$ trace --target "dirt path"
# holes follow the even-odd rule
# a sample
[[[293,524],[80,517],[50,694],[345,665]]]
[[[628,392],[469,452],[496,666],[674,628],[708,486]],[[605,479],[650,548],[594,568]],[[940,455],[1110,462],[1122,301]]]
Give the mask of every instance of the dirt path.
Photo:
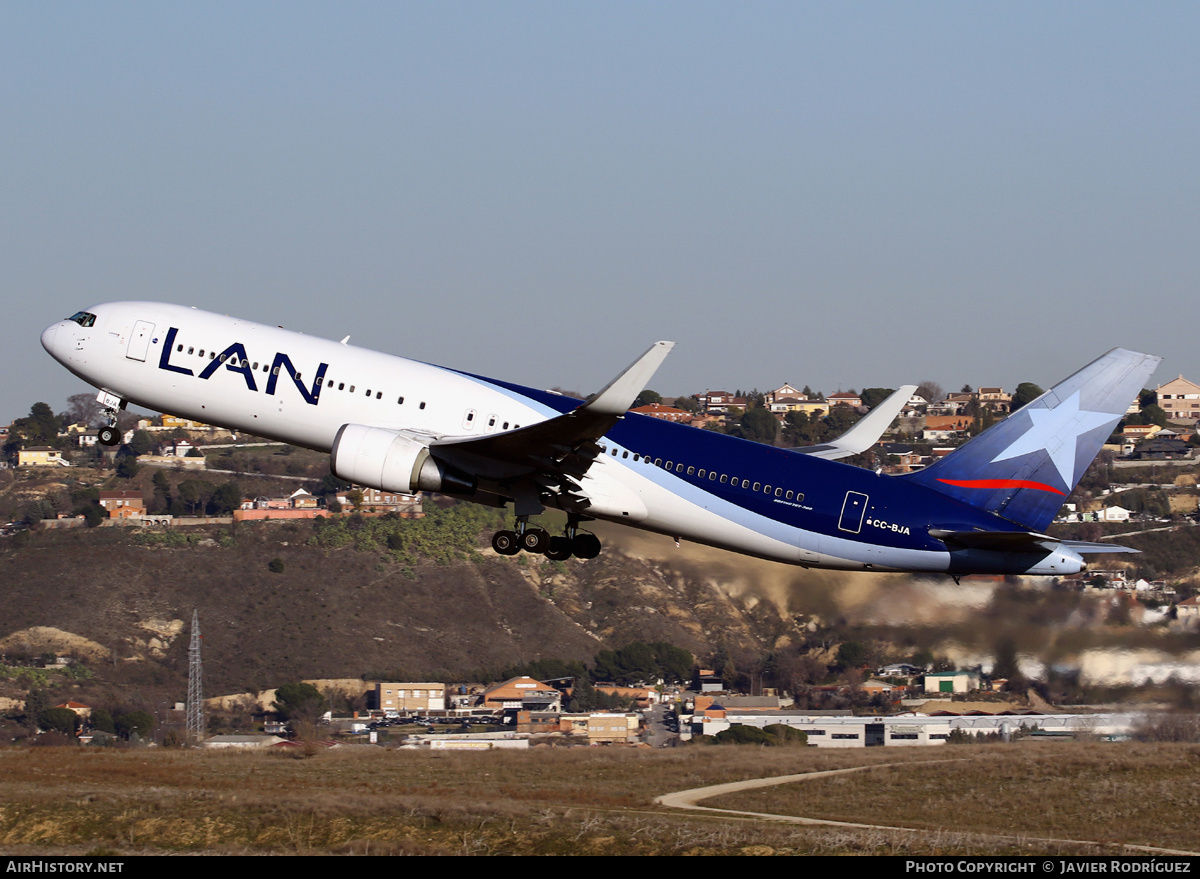
[[[716,808],[699,805],[700,801],[726,794],[771,786],[819,779],[838,775],[891,767],[919,765],[910,763],[883,763],[876,765],[746,780],[670,793],[655,798],[654,803],[665,807],[758,819],[782,823],[898,832],[929,833],[928,828],[919,828],[862,823]],[[1196,857],[1200,852],[1176,850],[1126,844],[1113,847],[1124,851],[1151,854],[1189,855]],[[1097,841],[1061,839],[1024,836],[1019,838],[1023,843],[1041,842],[1065,845],[1082,845],[1108,847],[1112,844]],[[1010,835],[981,833],[975,835],[1007,840],[1018,839]],[[936,760],[927,763],[955,762],[946,760]]]

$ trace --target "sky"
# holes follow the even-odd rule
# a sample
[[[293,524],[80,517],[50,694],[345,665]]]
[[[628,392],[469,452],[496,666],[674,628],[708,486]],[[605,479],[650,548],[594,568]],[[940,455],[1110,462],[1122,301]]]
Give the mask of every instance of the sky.
[[[538,387],[596,391],[658,338],[678,343],[650,386],[665,395],[807,384],[823,392],[935,381],[945,386],[1052,384],[1116,345],[1164,355],[1155,384],[1182,374],[1200,382],[1195,324],[1200,258],[1200,5],[1194,3],[516,2],[0,3],[0,301],[4,306],[0,424],[88,389],[40,349],[42,328],[89,305],[125,298],[187,304]]]

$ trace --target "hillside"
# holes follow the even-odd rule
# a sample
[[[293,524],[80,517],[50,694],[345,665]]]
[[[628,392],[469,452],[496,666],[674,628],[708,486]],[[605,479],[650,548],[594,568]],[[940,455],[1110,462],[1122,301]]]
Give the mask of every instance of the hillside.
[[[209,694],[262,690],[296,678],[429,678],[455,680],[488,676],[514,664],[541,658],[591,660],[599,650],[639,641],[668,641],[708,662],[723,658],[752,686],[796,687],[820,681],[840,644],[855,639],[873,664],[923,655],[959,665],[991,664],[1000,646],[1016,651],[1023,674],[1035,680],[1072,674],[1090,685],[1139,685],[1145,678],[1199,681],[1198,636],[1170,630],[1163,613],[1113,606],[1112,596],[1057,589],[1040,580],[967,579],[958,587],[947,578],[837,574],[773,564],[614,526],[598,528],[607,550],[593,561],[550,562],[538,556],[497,557],[486,544],[497,513],[474,505],[430,506],[426,519],[263,522],[149,533],[127,528],[38,530],[0,539],[0,652],[11,658],[53,652],[85,658],[96,676],[93,686],[180,699],[186,684],[187,623],[197,609],[204,634],[205,688]],[[1117,562],[1152,567],[1158,556],[1195,560],[1200,527],[1128,538],[1147,552]],[[77,491],[73,484],[41,484],[9,474],[4,499],[16,507],[20,496]],[[88,475],[76,470],[69,477],[84,485]]]
[[[203,633],[207,688],[212,692],[267,688],[287,679],[387,673],[396,676],[453,676],[547,656],[590,660],[599,649],[636,640],[666,640],[700,654],[719,644],[761,648],[764,619],[756,601],[731,596],[716,584],[612,550],[593,562],[548,563],[527,558],[503,559],[487,551],[445,563],[398,561],[392,552],[307,545],[315,530],[308,521],[189,530],[173,542],[150,543],[150,536],[119,528],[41,532],[6,541],[0,564],[5,601],[0,612],[0,644],[7,653],[37,653],[52,649],[33,628],[48,627],[89,640],[93,660],[102,659],[119,679],[165,682],[186,673],[186,622],[197,608]],[[768,628],[777,633],[783,618],[772,610]],[[282,574],[267,569],[274,558],[283,561]]]

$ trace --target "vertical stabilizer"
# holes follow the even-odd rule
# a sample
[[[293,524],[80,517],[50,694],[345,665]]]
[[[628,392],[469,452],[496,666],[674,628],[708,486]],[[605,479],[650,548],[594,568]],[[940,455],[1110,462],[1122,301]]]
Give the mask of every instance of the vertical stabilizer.
[[[1010,416],[927,469],[901,477],[922,484],[1036,531],[1048,526],[1127,409],[1153,373],[1162,358],[1117,348],[1097,359]]]

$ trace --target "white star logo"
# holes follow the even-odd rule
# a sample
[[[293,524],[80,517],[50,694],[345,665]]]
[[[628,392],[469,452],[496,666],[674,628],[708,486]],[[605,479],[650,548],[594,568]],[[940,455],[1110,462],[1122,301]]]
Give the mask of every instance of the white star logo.
[[[1106,413],[1079,409],[1080,392],[1076,391],[1072,396],[1052,409],[1031,409],[1026,411],[1031,420],[1030,428],[993,459],[992,463],[1043,450],[1047,453],[1068,488],[1073,487],[1077,440],[1081,435],[1099,427],[1115,422],[1119,417]]]

